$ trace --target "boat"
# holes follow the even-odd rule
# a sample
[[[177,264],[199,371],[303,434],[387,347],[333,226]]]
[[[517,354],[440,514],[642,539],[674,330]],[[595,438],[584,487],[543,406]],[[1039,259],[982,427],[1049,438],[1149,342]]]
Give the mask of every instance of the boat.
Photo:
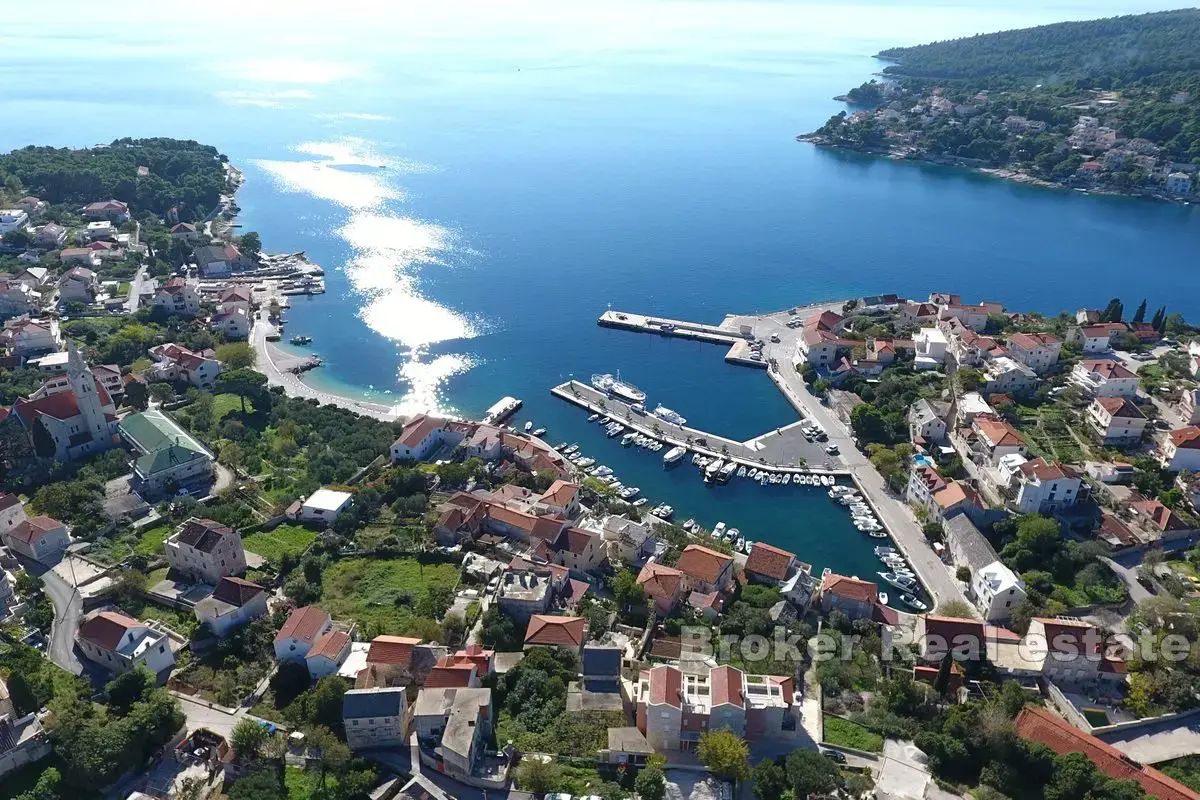
[[[635,507],[641,507],[645,505],[649,502],[647,498],[643,497],[634,501],[632,504]]]
[[[782,482],[785,485],[790,484],[792,480],[792,475],[789,473],[784,476]]]
[[[669,519],[673,514],[673,508],[666,504],[661,504],[653,509],[651,513],[663,519]]]
[[[605,465],[601,465],[590,471],[593,475],[601,477],[611,475],[613,474],[613,470]]]
[[[547,431],[547,428],[536,428],[532,433],[533,436],[538,437],[544,436]]]
[[[739,478],[745,477],[747,474],[747,469],[743,464],[738,470],[736,474]]]
[[[658,418],[670,423],[681,426],[685,425],[687,420],[676,412],[662,405],[658,405],[651,413]]]
[[[680,461],[686,454],[687,450],[681,446],[675,446],[663,456],[664,465],[672,465]]]
[[[885,555],[891,554],[895,554],[897,552],[893,547],[887,546],[877,546],[874,551],[876,556],[881,557]]]
[[[835,485],[836,480],[834,476],[830,475],[825,475],[821,477],[821,481],[822,485],[832,487]]]
[[[641,492],[639,487],[626,487],[619,492],[620,497],[627,500],[634,497]]]
[[[739,529],[735,528],[728,528],[726,532],[724,537],[727,541],[731,543],[736,542],[737,539],[741,538]]]
[[[712,480],[718,473],[724,465],[724,461],[720,458],[717,458],[705,466],[705,480],[708,481]]]
[[[576,462],[577,466],[584,468],[589,467],[595,464],[595,459],[589,457],[585,457]]]
[[[694,519],[689,519],[684,522],[682,527],[683,527],[685,531],[690,531],[694,528],[696,524]]]
[[[879,529],[881,530],[875,530],[867,531],[868,536],[872,538],[879,539],[885,539],[889,538],[889,534],[885,530]]]
[[[607,416],[603,416],[599,421],[601,425],[606,425],[611,423],[611,418]]]
[[[527,421],[524,425],[523,432],[529,433],[533,428],[533,421]]]
[[[578,444],[572,443],[563,450],[562,451],[564,454],[569,455],[575,453],[578,449]]]
[[[781,480],[780,475],[772,473],[769,478],[769,482],[773,484],[779,484]]]
[[[599,390],[610,394],[618,399],[631,404],[644,404],[646,397],[645,392],[628,383],[621,380],[619,374],[615,377],[610,374],[603,374],[593,375],[591,379],[592,386]]]
[[[607,436],[610,438],[620,435],[625,429],[623,425],[618,424],[614,423],[607,431]]]
[[[296,335],[289,340],[291,344],[301,346],[312,344],[312,338],[308,336]]]
[[[586,421],[590,423],[594,422],[600,418],[600,415],[597,413],[593,413],[588,417]]]
[[[726,525],[723,521],[719,521],[713,528],[712,533],[713,538],[720,538],[723,534],[726,529]]]
[[[878,572],[877,574],[883,581],[904,591],[911,592],[916,586],[916,579],[897,575],[892,572]]]
[[[755,480],[757,479],[759,473],[757,468],[751,468],[747,474],[750,479]]]
[[[718,474],[718,478],[724,481],[730,480],[737,468],[737,464],[733,461],[730,461],[720,468]]]
[[[655,441],[651,444],[650,449],[654,452],[658,452],[662,450],[665,445],[661,442]]]
[[[498,425],[502,423],[518,410],[524,404],[521,400],[510,396],[506,396],[496,403],[491,406],[485,413],[482,421],[488,424],[494,425]]]
[[[878,596],[878,600],[879,604],[883,605],[887,605],[888,601],[888,594],[885,592],[879,592]]]
[[[918,599],[912,593],[902,593],[900,596],[900,600],[907,605],[921,612],[928,611],[929,607],[926,603]]]
[[[765,486],[768,480],[767,472],[760,472],[758,479],[760,486]]]
[[[630,446],[634,441],[637,436],[636,432],[629,432],[624,435],[621,440],[621,444],[626,447]]]

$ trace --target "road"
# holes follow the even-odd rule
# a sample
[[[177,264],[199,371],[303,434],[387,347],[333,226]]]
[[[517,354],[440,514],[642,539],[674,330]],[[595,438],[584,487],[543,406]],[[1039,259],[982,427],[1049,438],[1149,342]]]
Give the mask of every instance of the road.
[[[127,313],[133,314],[138,310],[143,283],[147,281],[147,273],[145,267],[141,267],[130,281],[130,291],[126,306]]]
[[[1101,560],[1124,582],[1128,589],[1130,598],[1135,603],[1140,603],[1154,596],[1151,592],[1144,587],[1137,579],[1138,565],[1124,566],[1109,558],[1102,557]]]
[[[204,701],[176,691],[170,691],[171,695],[178,701],[181,709],[185,715],[189,732],[203,727],[229,739],[235,726],[241,719],[246,718],[259,722],[265,721],[258,717],[250,714],[244,706],[232,711],[211,705]],[[286,731],[288,726],[277,723],[271,723]]]
[[[75,640],[83,610],[82,598],[73,586],[51,570],[47,570],[40,577],[46,594],[49,598],[55,610],[55,618],[51,630],[48,654],[51,661],[58,666],[76,675],[82,674],[84,668],[74,652]]]

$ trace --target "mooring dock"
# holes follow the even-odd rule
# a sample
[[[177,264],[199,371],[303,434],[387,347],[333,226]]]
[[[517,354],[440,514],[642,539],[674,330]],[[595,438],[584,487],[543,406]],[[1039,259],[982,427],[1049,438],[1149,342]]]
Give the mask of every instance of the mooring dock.
[[[748,344],[753,329],[737,324],[731,316],[719,325],[714,325],[614,310],[610,309],[603,313],[597,321],[600,326],[688,339],[719,345],[726,345],[730,348],[725,357],[726,362],[759,368],[767,368],[767,362],[760,357],[755,357]]]
[[[762,434],[745,442],[740,442],[692,427],[676,425],[649,414],[636,412],[627,404],[578,381],[572,380],[554,387],[550,393],[591,412],[609,416],[631,430],[654,438],[671,446],[682,446],[693,452],[712,457],[719,457],[749,467],[767,467],[778,472],[847,476],[851,473],[826,455],[821,444],[807,441],[796,424]]]

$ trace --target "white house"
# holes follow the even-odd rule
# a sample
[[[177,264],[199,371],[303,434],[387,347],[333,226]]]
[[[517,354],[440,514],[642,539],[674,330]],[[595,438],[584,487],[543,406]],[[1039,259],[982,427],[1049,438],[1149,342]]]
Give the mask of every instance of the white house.
[[[1148,423],[1147,418],[1137,406],[1124,397],[1097,397],[1089,406],[1087,412],[1087,422],[1105,446],[1125,446],[1138,444],[1141,440]]]
[[[1025,440],[1008,422],[993,418],[979,416],[972,423],[973,448],[977,457],[992,466],[997,466],[1005,456],[1016,454],[1023,456],[1027,455],[1027,446]]]
[[[21,209],[17,208],[15,209],[0,209],[0,236],[23,229],[29,224],[29,216],[27,212]]]
[[[24,507],[17,495],[4,492],[0,492],[0,536],[5,535],[19,524],[27,519]]]
[[[424,688],[419,691],[413,707],[412,722],[415,731],[420,741],[440,743],[445,773],[453,777],[466,777],[473,773],[484,751],[494,723],[490,689],[462,687],[458,688]]]
[[[175,657],[167,635],[137,620],[116,612],[102,611],[85,621],[79,628],[75,642],[86,657],[114,674],[122,674],[138,667],[144,667],[152,674],[162,679],[175,664]]]
[[[1171,173],[1166,177],[1166,192],[1179,195],[1191,195],[1193,187],[1192,178],[1186,173],[1180,171]]]
[[[1028,367],[1038,374],[1043,374],[1053,368],[1060,356],[1062,343],[1056,336],[1044,333],[1016,333],[1009,336],[1007,348],[1012,358]]]
[[[172,278],[162,285],[153,297],[153,305],[157,308],[164,309],[167,313],[188,316],[194,316],[198,314],[200,309],[200,297],[194,285],[190,284],[185,278],[176,276]]]
[[[353,495],[349,492],[338,491],[326,489],[319,489],[306,499],[299,510],[298,519],[302,521],[311,522],[331,523],[353,503]]]
[[[936,408],[933,403],[927,399],[921,398],[910,406],[908,417],[910,436],[910,441],[927,445],[936,445],[946,440],[947,426],[944,418],[948,410],[940,402]]]
[[[944,363],[948,346],[948,341],[946,335],[939,327],[921,328],[914,338],[914,348],[915,352],[914,365],[917,369],[936,369]]]
[[[198,602],[193,610],[199,622],[207,624],[218,638],[226,638],[234,629],[267,614],[267,593],[263,587],[240,578],[229,576],[220,579],[212,595]]]
[[[1200,389],[1185,389],[1181,395],[1179,403],[1179,411],[1185,423],[1189,425],[1200,423]]]
[[[328,614],[315,606],[307,606],[293,610],[274,639],[274,648],[276,661],[303,661],[321,635],[332,629],[332,620]]]
[[[11,355],[27,358],[44,353],[52,353],[58,351],[62,341],[58,319],[53,318],[36,320],[24,317],[7,321],[0,335],[0,345],[5,345]]]
[[[1040,457],[1020,465],[1018,476],[1020,484],[1016,503],[1021,513],[1051,513],[1073,505],[1077,502],[1082,484],[1081,476],[1070,468],[1057,462],[1049,463]]]
[[[69,537],[66,526],[58,520],[43,515],[22,520],[3,533],[0,537],[10,550],[25,557],[44,564],[52,564],[58,561],[61,555],[69,544]],[[23,509],[19,514],[24,517]]]
[[[241,310],[230,310],[228,311],[218,311],[209,318],[210,329],[223,335],[228,340],[233,341],[246,340],[249,336],[253,318]]]
[[[837,337],[828,331],[805,327],[798,341],[793,361],[795,365],[804,364],[809,364],[815,367],[828,367],[835,363],[840,346]]]
[[[156,345],[147,352],[156,363],[146,371],[147,379],[153,381],[169,381],[184,380],[199,388],[211,390],[222,369],[221,363],[207,351],[197,353],[174,343]]]
[[[74,266],[63,274],[59,280],[59,299],[61,303],[74,302],[89,304],[94,301],[98,290],[98,281],[95,273],[92,269],[81,266]],[[88,265],[94,265],[98,258],[92,251],[84,249]],[[62,253],[63,263],[67,264],[72,250],[64,250]]]
[[[318,637],[305,657],[306,663],[310,677],[314,681],[337,672],[350,653],[352,643],[348,634],[342,631],[336,631],[330,630]]]
[[[108,240],[115,237],[117,230],[109,220],[97,220],[87,223],[85,232],[86,238],[93,241],[98,240]]]
[[[1013,611],[1026,595],[1025,586],[1019,577],[1009,568],[998,560],[972,573],[970,597],[987,622],[1002,622],[1011,618]]]
[[[1200,426],[1189,426],[1184,428],[1171,431],[1164,444],[1161,462],[1164,468],[1172,472],[1187,470],[1193,472],[1200,471]]]
[[[176,532],[163,541],[165,553],[169,566],[192,578],[211,584],[218,584],[223,578],[244,572],[247,565],[241,537],[236,531],[213,520],[192,518],[180,525]]]
[[[990,360],[984,366],[985,383],[984,390],[989,393],[1007,393],[1015,395],[1030,395],[1036,388],[1038,381],[1037,375],[1032,368],[1008,356],[1001,356]]]
[[[382,747],[397,747],[405,744],[407,705],[406,689],[402,688],[370,688],[366,689],[353,689],[346,691],[343,700],[343,722],[348,744],[351,750]]]
[[[423,459],[443,444],[450,427],[450,422],[442,418],[424,414],[416,414],[405,424],[399,436],[391,447],[391,459],[393,463],[407,460],[418,461]],[[462,439],[462,434],[458,433],[455,443]]]
[[[1091,397],[1115,397],[1134,398],[1137,394],[1139,383],[1137,375],[1125,367],[1118,360],[1096,359],[1089,359],[1076,364],[1070,376],[1070,381]]]
[[[1073,327],[1068,334],[1068,339],[1079,345],[1083,353],[1090,354],[1107,352],[1116,338],[1128,330],[1127,326],[1119,321],[1109,323],[1099,323],[1091,325]]]

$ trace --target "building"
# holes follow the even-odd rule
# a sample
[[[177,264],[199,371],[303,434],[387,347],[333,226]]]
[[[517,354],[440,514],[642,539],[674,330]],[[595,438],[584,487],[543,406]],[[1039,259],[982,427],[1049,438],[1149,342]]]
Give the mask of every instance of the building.
[[[914,366],[918,369],[937,369],[945,362],[948,346],[947,337],[941,329],[936,327],[920,329],[914,338]]]
[[[37,447],[38,439],[34,432],[34,425],[40,425],[54,446],[53,458],[60,461],[72,460],[83,455],[110,449],[116,443],[117,422],[116,407],[109,395],[98,383],[73,343],[68,346],[68,359],[65,379],[56,379],[48,382],[30,397],[17,400],[11,408]]]
[[[1027,704],[1020,712],[1015,721],[1015,731],[1021,737],[1044,745],[1056,754],[1079,753],[1096,766],[1099,772],[1112,779],[1134,781],[1147,796],[1161,800],[1200,800],[1200,794],[1150,766],[1143,765],[1109,744],[1088,734],[1044,708]]]
[[[945,404],[921,398],[910,406],[908,414],[910,441],[915,445],[922,447],[936,446],[946,441],[947,427],[945,419],[948,409]]]
[[[27,316],[7,321],[0,333],[0,345],[7,349],[9,354],[23,358],[30,358],[42,354],[59,352],[62,342],[59,323],[56,318],[42,319],[31,319]]]
[[[1081,476],[1074,470],[1058,462],[1049,463],[1040,457],[1020,465],[1018,474],[1019,486],[1016,504],[1021,513],[1036,513],[1051,514],[1074,505],[1078,501],[1082,483]]]
[[[112,221],[123,222],[129,219],[129,209],[126,203],[113,199],[103,201],[92,202],[80,209],[80,213],[85,217],[92,220],[105,219]]]
[[[316,491],[305,500],[301,506],[298,516],[299,521],[332,524],[342,512],[349,508],[353,501],[353,494],[349,492],[338,491],[323,488]]]
[[[391,450],[392,463],[403,461],[422,461],[431,453],[448,442],[455,445],[464,438],[461,426],[453,425],[449,420],[425,414],[416,414],[403,427],[400,435],[392,445]]]
[[[615,563],[624,563],[637,566],[646,562],[655,552],[658,540],[647,526],[630,520],[622,516],[610,515],[604,519],[601,527],[602,536],[609,551],[609,561]]]
[[[1172,472],[1187,470],[1192,472],[1200,471],[1200,426],[1190,426],[1171,431],[1164,443],[1161,461],[1164,468]]]
[[[82,653],[89,659],[115,674],[121,674],[142,666],[162,681],[175,664],[175,658],[167,635],[137,620],[116,612],[102,611],[89,618],[80,625],[76,637],[76,643]]]
[[[200,389],[212,389],[223,367],[210,350],[198,353],[173,343],[150,347],[149,354],[156,363],[147,370],[144,376],[151,381],[185,381]]]
[[[827,615],[836,610],[846,614],[851,619],[869,619],[873,617],[878,596],[877,585],[871,582],[832,573],[823,576],[820,588],[819,602],[822,612]]]
[[[37,713],[32,712],[20,717],[7,713],[0,716],[0,776],[6,775],[21,767],[38,761],[49,755],[52,749],[51,742],[42,725]]]
[[[946,480],[927,464],[918,462],[914,464],[906,490],[906,501],[924,510],[932,522],[942,522],[960,513],[965,513],[974,518],[978,518],[985,507],[977,493],[971,486],[955,479]]]
[[[1109,351],[1114,340],[1128,330],[1124,323],[1117,322],[1115,323],[1101,323],[1073,328],[1069,331],[1067,339],[1079,345],[1083,353],[1088,354],[1103,353]]]
[[[43,250],[51,250],[59,248],[65,243],[67,236],[67,232],[64,227],[56,223],[51,222],[43,225],[36,231],[34,242],[35,246]]]
[[[336,631],[330,630],[318,637],[305,657],[305,661],[310,677],[314,681],[336,673],[347,658],[351,652],[352,642],[348,634],[342,631]]]
[[[427,688],[419,691],[413,707],[412,721],[420,746],[432,749],[441,760],[440,771],[452,777],[468,777],[475,773],[484,755],[494,719],[490,688]]]
[[[405,723],[408,711],[406,690],[402,688],[375,688],[371,689],[352,689],[345,692],[343,699],[343,721],[347,743],[351,750],[386,747],[398,747],[405,744]]]
[[[332,620],[328,614],[315,606],[307,606],[293,610],[274,639],[275,660],[299,662],[304,660],[319,637],[332,629]]]
[[[63,304],[75,302],[85,304],[93,303],[100,288],[95,272],[88,267],[95,265],[98,258],[94,252],[85,248],[79,252],[70,249],[62,251],[63,264],[85,262],[88,266],[74,266],[63,274],[59,280],[59,301]]]
[[[914,638],[921,660],[928,664],[939,663],[949,652],[955,661],[978,661],[986,654],[985,626],[978,620],[944,616],[933,614],[922,614],[917,617]]]
[[[1183,172],[1179,171],[1170,173],[1166,178],[1165,186],[1168,193],[1179,195],[1189,195],[1192,193],[1193,183],[1191,176]]]
[[[29,224],[29,215],[25,210],[18,208],[14,209],[0,209],[0,237],[12,232],[22,230]]]
[[[192,518],[184,522],[176,531],[164,541],[164,549],[169,566],[192,579],[215,585],[227,576],[242,574],[246,568],[245,554],[241,537],[236,531],[212,520]]]
[[[253,318],[245,312],[240,310],[221,310],[210,316],[208,322],[210,329],[223,335],[226,340],[235,341],[247,339],[251,330]]]
[[[1034,370],[1022,363],[1008,356],[998,356],[986,362],[983,369],[985,382],[982,388],[987,394],[1006,393],[1012,395],[1028,395],[1034,392],[1038,384],[1039,380]]]
[[[211,480],[214,458],[212,453],[161,409],[155,408],[142,412],[128,415],[121,420],[118,430],[120,437],[136,452],[132,465],[134,477],[133,485],[140,492],[156,496],[172,488],[205,483]]]
[[[201,275],[205,277],[217,277],[230,274],[232,272],[244,269],[248,266],[248,262],[236,247],[230,243],[219,244],[196,247],[193,253],[193,258]]]
[[[43,564],[51,564],[56,563],[70,543],[67,527],[62,522],[44,515],[26,519],[22,508],[20,514],[20,521],[0,534],[4,544],[15,553]],[[18,502],[15,508],[21,508]]]
[[[567,568],[573,573],[581,575],[598,569],[607,559],[607,550],[600,535],[582,528],[570,527],[563,529],[551,546],[554,562]]]
[[[1073,369],[1069,379],[1087,395],[1093,397],[1120,397],[1131,399],[1137,396],[1139,381],[1137,375],[1122,365],[1118,360],[1094,359],[1080,362]]]
[[[1010,357],[1030,368],[1039,375],[1044,374],[1055,367],[1061,354],[1062,341],[1053,335],[1044,333],[1015,333],[1008,337],[1007,348]]]
[[[973,420],[969,442],[975,461],[992,466],[997,466],[1002,458],[1009,455],[1019,455],[1023,457],[1027,455],[1027,446],[1025,440],[1008,422],[992,417],[979,416]]]
[[[201,235],[197,230],[195,226],[190,223],[180,222],[170,228],[170,234],[173,239],[181,239],[185,241],[193,242],[200,239]]]
[[[99,385],[114,399],[122,397],[125,392],[125,382],[120,367],[114,364],[97,365],[92,368],[93,374]]]
[[[110,240],[116,237],[117,230],[109,220],[98,220],[87,223],[85,230],[81,234],[88,240],[93,242],[101,240]]]
[[[796,556],[792,553],[762,542],[755,542],[752,546],[744,568],[745,575],[748,579],[771,585],[779,586],[785,583],[795,567],[796,563]]]
[[[190,284],[185,278],[176,276],[170,279],[160,287],[153,297],[152,303],[155,308],[163,309],[167,314],[186,316],[196,316],[200,309],[200,297],[194,285]]]
[[[693,544],[684,548],[674,567],[682,574],[682,592],[687,593],[698,591],[704,593],[719,593],[731,588],[733,579],[733,560],[730,556],[703,546]]]
[[[992,417],[997,417],[995,410],[985,401],[980,393],[975,391],[965,393],[958,399],[956,416],[955,421],[959,427],[971,427],[977,417],[983,416]]]
[[[529,621],[524,640],[525,648],[536,646],[560,647],[580,655],[587,640],[587,621],[581,617],[534,614]]]
[[[5,276],[0,276],[0,319],[36,313],[41,304],[41,298],[40,294],[21,282]]]
[[[657,613],[666,616],[677,607],[683,596],[683,575],[679,570],[650,560],[642,568],[637,578],[637,585],[641,587]]]
[[[1084,682],[1098,677],[1104,657],[1102,649],[1103,636],[1093,625],[1074,618],[1032,618],[1025,639],[1026,646],[1033,657],[1041,661],[1041,674],[1051,680],[1070,682]]]
[[[196,604],[194,612],[198,620],[205,625],[219,638],[226,638],[236,628],[267,614],[267,593],[262,586],[236,577],[228,576],[220,579],[213,593]]]
[[[511,566],[502,574],[497,596],[500,610],[506,615],[520,622],[524,622],[534,615],[550,611],[558,598],[563,595],[567,587],[569,570],[559,565],[549,564],[534,564],[526,562]]]
[[[798,723],[793,680],[789,677],[746,674],[739,669],[726,665],[711,667],[699,663],[686,669],[662,664],[640,673],[635,695],[637,728],[656,751],[693,750],[704,732],[726,728],[739,736],[751,740],[778,738],[795,729]]]
[[[27,519],[24,507],[17,495],[0,491],[0,535],[6,534],[19,524]]]
[[[1117,447],[1138,445],[1141,441],[1149,421],[1140,409],[1126,397],[1096,397],[1089,406],[1086,419],[1089,425],[1104,445]]]
[[[1012,570],[1000,561],[996,560],[980,569],[972,572],[969,597],[987,622],[1002,622],[1007,621],[1026,594],[1024,583]]]

